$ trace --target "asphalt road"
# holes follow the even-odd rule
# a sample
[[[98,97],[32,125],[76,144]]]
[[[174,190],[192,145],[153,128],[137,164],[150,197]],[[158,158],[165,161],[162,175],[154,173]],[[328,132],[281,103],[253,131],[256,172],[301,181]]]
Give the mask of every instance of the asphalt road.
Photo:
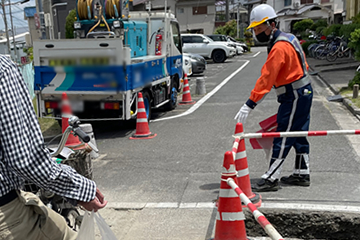
[[[205,77],[207,96],[191,96],[198,104],[181,106],[170,112],[155,111],[150,125],[150,131],[157,134],[156,138],[145,140],[128,140],[135,131],[131,127],[114,123],[108,123],[95,127],[96,142],[100,150],[101,157],[94,161],[94,174],[95,180],[109,202],[109,207],[126,210],[142,209],[146,206],[164,208],[163,212],[159,212],[154,215],[163,219],[175,213],[168,213],[178,208],[211,204],[218,197],[222,162],[225,152],[231,150],[235,125],[234,116],[249,96],[251,90],[260,74],[260,70],[267,57],[265,48],[254,48],[253,53],[235,57],[222,64],[209,63],[208,68],[202,77]],[[280,205],[285,206],[312,206],[316,209],[320,206],[334,207],[339,206],[360,206],[360,188],[358,184],[359,179],[360,159],[357,150],[360,136],[333,136],[329,137],[310,137],[311,150],[310,155],[311,187],[293,187],[283,186],[278,192],[262,193],[263,204],[269,208]],[[313,77],[314,97],[311,118],[310,130],[359,129],[359,121],[349,113],[343,105],[325,100],[331,93],[319,79]],[[278,105],[275,94],[272,90],[266,97],[252,112],[245,125],[245,132],[256,132],[259,128],[258,122],[276,113]],[[253,150],[247,140],[246,145],[251,180],[256,181],[267,169],[268,163],[262,150]],[[203,239],[212,231],[214,220],[214,209],[205,207],[206,210],[191,214],[199,218],[204,215],[201,222],[204,226],[200,237],[192,238],[188,236],[182,239]],[[294,163],[294,153],[292,149],[283,166],[283,175],[291,174]],[[140,231],[141,237],[133,237],[125,228],[116,230],[119,235],[127,234],[132,237],[120,239],[145,239],[149,233]],[[160,238],[162,228],[158,226],[149,239],[181,239],[181,234],[175,238]],[[192,76],[190,81],[192,94],[194,93],[196,76]],[[115,215],[107,220],[114,223]],[[135,229],[150,228],[143,225]]]

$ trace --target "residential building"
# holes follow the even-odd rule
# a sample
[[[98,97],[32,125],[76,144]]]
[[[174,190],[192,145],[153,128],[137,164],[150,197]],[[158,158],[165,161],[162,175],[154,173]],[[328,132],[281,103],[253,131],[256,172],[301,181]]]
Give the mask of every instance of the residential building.
[[[240,24],[244,24],[248,25],[248,11],[240,2],[232,4],[229,4],[229,20],[238,20]],[[225,16],[226,12],[225,7],[226,1],[217,1],[215,4],[216,9],[215,26],[216,27],[220,26],[225,25],[226,21],[226,17]],[[237,16],[238,14],[239,12],[239,16]]]
[[[172,12],[176,17],[179,23],[181,33],[195,33],[212,34],[215,29],[215,17],[216,13],[215,8],[215,1],[213,0],[172,0],[166,0],[167,10]],[[165,0],[155,0],[151,2],[151,11],[164,11],[165,7]],[[145,10],[146,8],[147,1],[143,0],[133,0],[134,10]]]
[[[343,12],[344,22],[349,23],[350,23],[351,19],[357,15],[360,11],[360,1],[358,0],[344,0],[344,10]]]
[[[297,21],[301,21],[303,19],[314,19],[312,20],[324,19],[329,23],[327,24],[342,23],[344,18],[342,16],[344,8],[343,5],[343,0],[266,0],[248,0],[244,5],[248,7],[249,12],[251,12],[251,9],[261,3],[266,3],[272,6],[275,10],[277,12],[279,24],[279,30],[287,32],[293,32],[293,26]],[[358,0],[354,0],[354,1],[358,2]]]
[[[181,32],[211,34],[215,31],[215,16],[216,15],[215,8],[215,4],[214,0],[205,0],[201,1],[187,0],[178,0],[175,6],[176,10],[175,11],[176,17],[179,23]]]

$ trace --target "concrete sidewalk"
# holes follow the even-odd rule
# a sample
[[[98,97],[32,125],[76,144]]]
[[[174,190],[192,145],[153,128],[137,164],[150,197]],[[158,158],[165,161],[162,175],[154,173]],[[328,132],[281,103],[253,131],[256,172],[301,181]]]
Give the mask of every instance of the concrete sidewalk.
[[[319,60],[312,58],[308,58],[307,60],[310,69],[309,73],[314,76],[318,76],[329,88],[333,93],[334,95],[338,95],[340,98],[340,92],[343,88],[347,88],[349,82],[355,77],[357,67],[360,65],[360,62],[347,58],[340,58],[333,62],[329,62],[326,60]],[[360,110],[358,107],[354,106],[349,97],[341,96],[340,101],[347,107],[352,114],[360,120]]]
[[[352,80],[355,75],[357,67],[360,65],[360,62],[348,58],[344,59],[345,58],[338,59],[334,62],[329,62],[326,60],[319,60],[312,58],[308,58],[307,61],[311,70],[310,73],[316,73],[328,86],[332,90],[334,94],[338,94],[342,87],[347,87],[350,80]]]

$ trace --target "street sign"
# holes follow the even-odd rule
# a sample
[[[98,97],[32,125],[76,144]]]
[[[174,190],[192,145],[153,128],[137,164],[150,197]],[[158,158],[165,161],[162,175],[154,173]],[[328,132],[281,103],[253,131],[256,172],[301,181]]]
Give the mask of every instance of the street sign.
[[[51,25],[51,18],[50,13],[45,13],[44,16],[45,23],[45,27],[51,27],[52,23]]]
[[[40,29],[40,19],[38,14],[36,13],[35,12],[34,17],[36,29]]]
[[[21,64],[25,64],[29,63],[29,57],[25,56],[22,56],[21,59]]]

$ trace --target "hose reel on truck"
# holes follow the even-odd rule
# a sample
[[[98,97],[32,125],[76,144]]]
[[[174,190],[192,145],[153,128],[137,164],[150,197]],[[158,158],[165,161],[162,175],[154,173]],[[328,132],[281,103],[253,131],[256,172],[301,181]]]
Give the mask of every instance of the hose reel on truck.
[[[123,36],[123,25],[121,17],[122,11],[122,0],[77,0],[76,7],[76,20],[74,23],[74,34],[75,38],[85,38],[97,36],[106,37],[119,37]]]

